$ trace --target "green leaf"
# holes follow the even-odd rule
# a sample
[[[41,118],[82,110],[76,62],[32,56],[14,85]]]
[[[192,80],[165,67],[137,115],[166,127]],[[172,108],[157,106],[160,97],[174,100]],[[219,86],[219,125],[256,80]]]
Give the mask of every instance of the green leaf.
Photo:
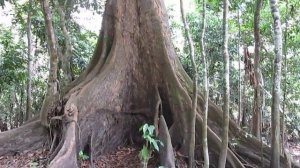
[[[146,132],[148,128],[148,124],[144,124],[143,129],[143,133],[147,133]]]
[[[82,149],[79,153],[79,156],[83,156],[83,152]]]
[[[149,125],[151,126],[148,126],[148,130],[151,137],[152,135],[153,137],[155,128],[153,125]]]
[[[159,148],[156,140],[152,139],[150,139],[150,143],[152,147],[155,147],[153,148],[157,151],[159,151]]]

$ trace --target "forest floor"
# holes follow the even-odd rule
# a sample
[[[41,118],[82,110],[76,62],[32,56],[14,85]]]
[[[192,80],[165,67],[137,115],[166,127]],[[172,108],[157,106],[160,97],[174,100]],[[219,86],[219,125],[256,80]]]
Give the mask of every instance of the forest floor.
[[[114,152],[100,157],[94,160],[93,164],[95,168],[135,168],[140,167],[141,163],[138,155],[140,149],[132,147],[128,147],[126,148],[121,148]],[[43,168],[47,167],[47,159],[48,155],[47,151],[38,150],[33,152],[29,152],[21,155],[17,154],[14,156],[4,156],[0,157],[0,168]],[[288,151],[291,155],[294,161],[300,163],[300,143],[289,143],[290,147]],[[158,167],[158,158],[154,156],[149,161],[148,168],[154,168]],[[176,167],[183,168],[187,167],[185,163],[181,157],[176,156]],[[90,161],[79,161],[80,165],[80,168],[90,168]]]
[[[93,166],[96,168],[136,168],[141,167],[141,162],[138,155],[139,153],[139,149],[132,147],[128,147],[126,148],[121,148],[117,150],[117,151],[107,155],[101,156],[95,160],[94,159]],[[4,156],[0,157],[0,168],[47,168],[47,152],[42,150],[38,150],[33,152],[29,152],[25,154],[12,156]],[[158,162],[158,158],[154,156],[149,160],[148,164],[148,168],[154,168],[159,167]],[[182,158],[176,157],[176,163],[177,167],[183,168],[187,167],[185,163]],[[90,161],[79,161],[80,165],[80,168],[90,168]]]

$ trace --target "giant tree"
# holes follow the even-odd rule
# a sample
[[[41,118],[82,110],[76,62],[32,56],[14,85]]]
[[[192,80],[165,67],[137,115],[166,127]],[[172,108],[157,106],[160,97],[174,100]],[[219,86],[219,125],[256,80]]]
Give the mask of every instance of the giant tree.
[[[140,0],[132,1],[108,0],[106,6],[102,23],[102,27],[93,57],[84,72],[74,81],[69,84],[61,100],[50,105],[46,124],[52,130],[56,129],[60,135],[52,145],[54,149],[50,155],[50,167],[77,167],[77,151],[89,149],[93,158],[117,149],[117,147],[140,142],[139,127],[146,122],[154,123],[155,116],[157,112],[158,96],[161,101],[161,112],[166,120],[173,146],[183,156],[188,156],[189,142],[189,125],[191,121],[193,86],[192,81],[183,69],[175,52],[170,36],[167,13],[163,1],[159,0]],[[41,148],[46,140],[48,127],[42,127],[39,118],[12,131],[0,133],[0,155],[12,154]],[[260,143],[257,139],[250,137],[236,125],[233,121],[229,121],[229,140],[238,140],[235,146],[227,149],[227,163],[229,167],[244,168],[246,164],[260,165]],[[222,123],[222,110],[212,102],[208,101],[208,112],[209,126],[207,131],[210,155],[213,159],[217,159],[220,153],[221,143],[220,139]],[[196,132],[196,139],[201,139],[203,98],[200,92],[197,96]],[[263,161],[269,163],[269,157],[272,150],[264,144],[264,156]],[[194,151],[200,151],[201,144],[198,140]],[[201,159],[199,152],[196,152],[195,159]]]

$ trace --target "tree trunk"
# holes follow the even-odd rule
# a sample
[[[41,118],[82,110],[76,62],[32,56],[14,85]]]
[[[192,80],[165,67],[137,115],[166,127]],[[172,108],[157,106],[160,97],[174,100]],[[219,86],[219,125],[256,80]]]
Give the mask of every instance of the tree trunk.
[[[23,107],[22,109],[23,105],[24,100],[23,102],[24,92],[24,86],[21,86],[20,90],[21,94],[20,92],[20,97],[19,112],[19,125],[22,125],[24,121],[24,116]]]
[[[62,84],[62,86],[66,86],[68,84],[72,81],[72,73],[71,69],[72,45],[70,36],[66,25],[65,14],[64,9],[66,9],[63,5],[59,4],[60,3],[56,0],[53,2],[55,3],[55,7],[57,8],[60,19],[60,26],[62,30],[64,38],[64,43],[63,50],[64,52],[60,54],[60,59],[63,72],[63,78],[61,82]]]
[[[202,132],[203,153],[204,159],[204,168],[209,168],[209,157],[208,148],[207,135],[207,131],[208,123],[207,125],[208,115],[208,106],[209,90],[208,77],[207,68],[206,55],[205,48],[205,44],[204,40],[206,28],[206,0],[203,0],[202,9],[203,9],[202,14],[202,26],[201,37],[200,41],[201,51],[203,66],[203,72],[204,76],[203,76],[204,96],[204,108]]]
[[[44,17],[45,23],[45,27],[47,35],[48,53],[49,51],[50,60],[50,64],[48,80],[48,84],[46,96],[44,100],[42,105],[40,117],[42,125],[48,126],[48,120],[47,122],[48,114],[52,112],[51,111],[50,107],[55,106],[56,106],[58,99],[59,99],[58,86],[57,72],[58,68],[58,53],[56,41],[53,27],[52,22],[52,16],[49,4],[49,0],[41,0],[41,5]]]
[[[224,67],[224,82],[225,84],[223,97],[224,95],[223,115],[223,127],[222,132],[223,130],[222,139],[222,147],[219,159],[218,166],[220,168],[225,168],[228,148],[228,142],[229,142],[228,138],[229,126],[229,107],[230,95],[229,68],[229,64],[228,43],[228,13],[229,9],[228,4],[228,0],[223,0],[223,47]]]
[[[32,41],[31,24],[31,16],[32,0],[29,0],[29,4],[27,20],[27,40],[28,44],[27,50],[28,48],[27,55],[27,76],[27,97],[26,108],[25,121],[29,120],[31,118],[32,114],[32,96],[31,92],[32,82],[32,45]]]
[[[189,32],[189,27],[187,21],[186,23],[185,13],[183,5],[183,0],[180,0],[180,4],[182,21],[184,26],[185,34],[187,38],[189,50],[190,58],[192,64],[193,72],[193,85],[192,104],[192,110],[188,119],[188,123],[190,123],[189,127],[189,131],[188,135],[189,139],[188,145],[189,143],[189,155],[188,153],[189,159],[189,164],[188,162],[189,168],[192,168],[196,165],[194,164],[195,160],[194,154],[195,148],[195,126],[197,102],[197,76],[198,76],[197,72],[197,68],[195,62],[194,44],[193,43],[192,38]]]
[[[273,24],[274,33],[275,57],[274,65],[273,82],[272,103],[272,119],[271,123],[272,129],[272,141],[271,146],[272,150],[271,163],[270,167],[275,168],[279,168],[280,166],[280,106],[281,88],[280,90],[281,79],[282,47],[282,32],[281,28],[280,15],[277,4],[277,0],[270,0],[270,5],[272,16],[274,21]]]
[[[109,0],[106,4],[102,27],[94,55],[86,70],[74,81],[70,83],[62,100],[48,107],[51,132],[56,131],[62,136],[58,136],[58,143],[53,143],[53,151],[50,155],[51,161],[49,167],[59,167],[72,168],[77,167],[77,155],[80,150],[89,149],[95,159],[101,155],[111,152],[122,146],[133,144],[141,144],[141,139],[138,129],[144,122],[153,123],[155,116],[157,101],[157,89],[161,100],[162,114],[166,121],[172,144],[175,150],[183,156],[188,156],[189,150],[190,117],[192,112],[193,83],[186,73],[181,65],[173,47],[168,26],[168,17],[162,0],[141,0],[131,1]],[[41,148],[47,137],[47,131],[40,125],[37,119],[17,129],[0,134],[0,155],[19,153]],[[233,122],[229,120],[229,139],[237,145],[228,147],[227,158],[227,167],[238,168],[243,168],[247,165],[257,166],[261,165],[260,150],[261,143],[256,139],[249,136]],[[208,105],[208,127],[207,132],[210,157],[214,159],[218,159],[222,145],[220,137],[222,130],[222,110],[209,100]],[[203,95],[197,94],[196,132],[196,139],[202,139],[201,131],[203,123],[202,116],[204,105]],[[271,150],[268,146],[263,145],[264,154],[263,159],[266,164],[270,163]],[[201,141],[196,141],[195,159],[202,160],[200,155],[202,146]]]
[[[285,126],[286,128],[285,117],[287,110],[286,111],[287,101],[286,97],[287,93],[287,78],[288,78],[287,74],[288,70],[287,63],[287,53],[288,47],[287,43],[288,33],[287,34],[288,28],[288,16],[286,16],[285,21],[284,39],[284,74],[284,78],[283,95],[282,113],[282,129],[281,133],[282,137],[282,153],[284,153],[286,145],[287,145],[286,133],[285,130],[286,132]],[[286,12],[290,11],[289,10],[289,4],[288,0],[286,0]]]
[[[254,28],[255,48],[255,52],[254,65],[255,79],[256,81],[254,86],[253,84],[254,90],[254,100],[252,120],[252,134],[258,138],[260,138],[262,115],[262,80],[261,82],[262,75],[260,69],[260,33],[259,29],[260,21],[260,12],[262,5],[262,0],[256,0],[256,8],[254,16]]]
[[[240,14],[240,7],[238,7],[238,40],[237,45],[238,43],[237,48],[238,59],[239,67],[239,79],[238,86],[239,84],[238,91],[239,95],[238,106],[238,120],[237,122],[240,127],[241,125],[243,107],[243,105],[242,101],[243,103],[242,97],[243,99],[242,90],[242,78],[241,61],[240,50],[241,44],[240,46],[241,36],[241,28],[240,23],[241,25]]]

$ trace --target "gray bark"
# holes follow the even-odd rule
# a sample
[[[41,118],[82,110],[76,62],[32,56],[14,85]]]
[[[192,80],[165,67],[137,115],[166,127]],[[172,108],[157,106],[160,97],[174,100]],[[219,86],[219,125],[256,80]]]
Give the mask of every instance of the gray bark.
[[[224,82],[225,84],[224,89],[224,93],[223,118],[223,126],[222,145],[221,152],[219,158],[218,167],[221,168],[225,168],[228,148],[228,142],[229,122],[229,105],[230,97],[229,72],[229,63],[228,44],[228,13],[229,9],[228,4],[228,0],[223,0],[223,47],[224,67]]]
[[[272,101],[272,112],[271,116],[272,120],[271,119],[272,133],[272,137],[271,150],[272,148],[271,162],[270,167],[273,168],[279,168],[280,166],[280,104],[281,90],[280,86],[281,82],[282,52],[282,32],[280,19],[280,15],[277,4],[277,0],[269,0],[270,2],[270,6],[273,19],[274,38],[275,52],[274,70],[273,75],[273,80]]]
[[[43,104],[41,110],[41,114],[40,116],[41,122],[44,126],[48,126],[47,120],[47,116],[49,112],[50,114],[50,109],[49,109],[52,105],[57,99],[59,94],[58,91],[58,82],[57,78],[58,64],[58,53],[55,35],[54,33],[54,29],[52,23],[52,16],[49,4],[49,0],[41,0],[41,5],[43,12],[45,23],[45,27],[47,35],[47,41],[50,60],[50,64],[48,80],[48,86],[46,96],[43,102]]]
[[[31,16],[32,0],[29,0],[29,7],[27,21],[27,40],[28,44],[27,59],[27,75],[28,73],[27,80],[27,90],[26,88],[27,94],[26,111],[25,117],[25,121],[29,120],[32,116],[32,97],[31,93],[32,87],[32,52],[33,54],[32,45],[32,40],[31,23]]]
[[[204,168],[209,168],[209,158],[208,147],[207,136],[208,122],[207,124],[208,116],[208,105],[209,89],[208,78],[207,67],[206,56],[205,47],[205,43],[204,39],[206,28],[206,0],[203,0],[202,9],[203,7],[202,18],[202,27],[201,38],[200,42],[202,59],[203,65],[203,71],[204,75],[203,79],[204,93],[204,113],[203,117],[202,136],[203,149],[204,163]]]
[[[262,87],[262,76],[260,68],[260,33],[259,29],[260,21],[260,12],[262,5],[262,0],[257,0],[256,3],[256,8],[254,16],[254,28],[255,48],[254,68],[255,77],[255,81],[256,81],[253,87],[254,87],[254,100],[253,111],[252,130],[252,134],[257,137],[260,138],[261,134],[261,130],[262,114]]]
[[[194,166],[194,161],[195,137],[195,122],[196,118],[197,98],[197,75],[198,77],[195,61],[194,45],[192,39],[192,38],[189,32],[189,27],[185,17],[185,13],[183,5],[183,0],[180,0],[181,14],[184,27],[185,33],[188,43],[190,58],[192,64],[193,72],[193,86],[192,105],[192,110],[189,121],[190,121],[190,128],[188,136],[190,137],[189,140],[189,168],[193,168]]]

